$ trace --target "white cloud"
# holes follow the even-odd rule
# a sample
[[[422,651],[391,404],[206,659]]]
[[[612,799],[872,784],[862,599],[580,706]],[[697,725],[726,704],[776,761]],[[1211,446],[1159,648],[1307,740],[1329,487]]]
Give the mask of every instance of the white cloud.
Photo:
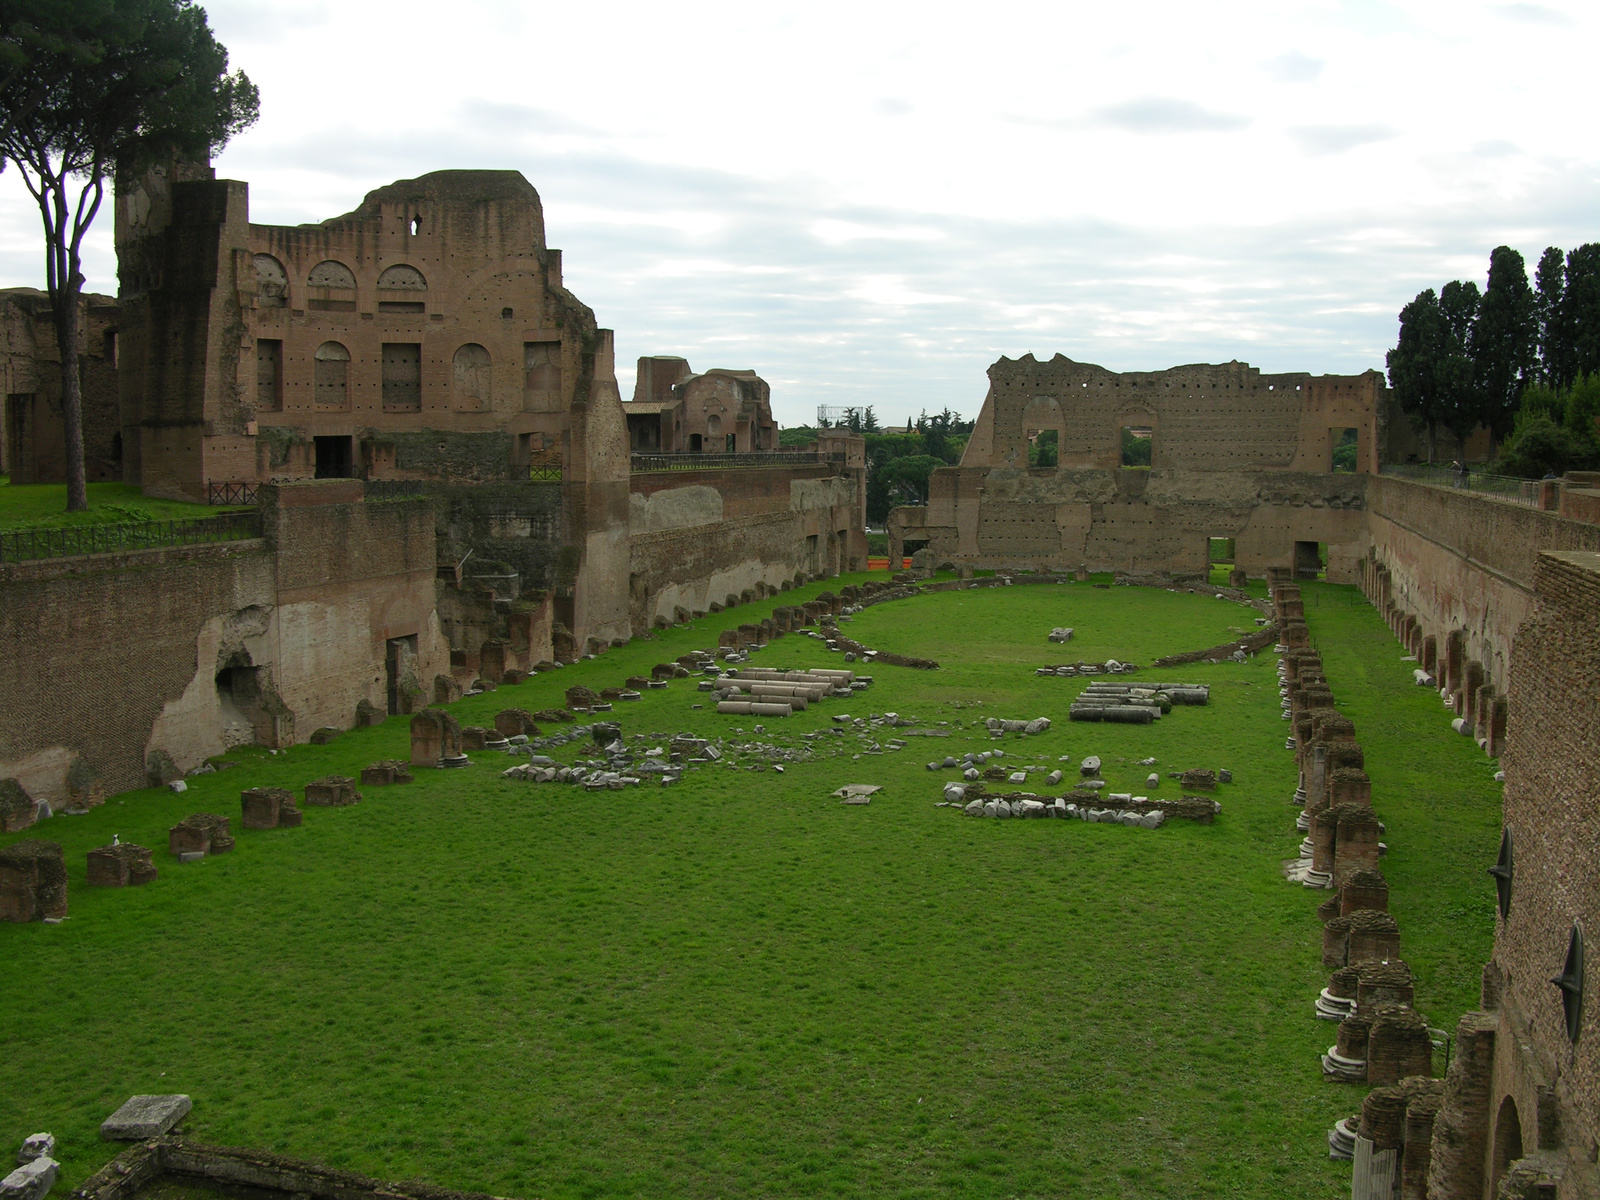
[[[1318,156],[1341,154],[1361,146],[1386,141],[1396,136],[1396,131],[1390,126],[1382,124],[1362,125],[1323,125],[1297,126],[1288,131],[1291,137],[1305,153]]]

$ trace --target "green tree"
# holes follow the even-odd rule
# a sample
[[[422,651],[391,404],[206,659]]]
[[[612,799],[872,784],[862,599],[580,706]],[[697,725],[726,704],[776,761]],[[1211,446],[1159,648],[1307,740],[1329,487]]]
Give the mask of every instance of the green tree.
[[[227,54],[208,28],[205,12],[186,0],[0,0],[0,159],[16,167],[39,208],[45,231],[47,289],[56,327],[61,363],[68,511],[87,508],[78,351],[78,304],[82,289],[81,247],[100,208],[107,178],[124,177],[176,157],[200,160],[217,151],[236,133],[253,123],[258,113],[258,91],[242,72],[228,73]]]
[[[1600,374],[1600,243],[1589,243],[1576,248],[1567,255],[1564,293],[1562,299],[1562,327],[1570,349],[1569,374],[1558,382],[1565,387],[1581,376]]]
[[[1427,288],[1401,309],[1399,316],[1399,334],[1396,347],[1386,354],[1386,363],[1389,382],[1403,411],[1415,429],[1426,434],[1429,463],[1436,460],[1437,429],[1445,417],[1439,382],[1439,364],[1445,354],[1448,332],[1436,293]]]
[[[1535,285],[1539,329],[1538,342],[1541,381],[1547,386],[1560,387],[1570,381],[1570,339],[1565,335],[1563,297],[1565,281],[1565,264],[1563,252],[1558,247],[1547,247],[1536,268]]]
[[[1477,318],[1481,297],[1475,282],[1451,281],[1440,290],[1439,305],[1445,329],[1445,339],[1439,359],[1435,366],[1441,414],[1440,421],[1455,437],[1464,458],[1465,442],[1479,422],[1482,405],[1470,350],[1473,326]]]
[[[1147,467],[1151,466],[1152,438],[1148,436],[1137,436],[1130,427],[1123,427],[1121,433],[1121,464],[1126,467]]]
[[[938,457],[923,454],[895,458],[886,463],[882,471],[882,476],[891,504],[926,504],[928,500],[929,480],[933,471],[946,464]]]
[[[1528,281],[1524,259],[1519,252],[1505,245],[1492,250],[1486,288],[1480,300],[1468,336],[1468,346],[1473,365],[1474,396],[1478,403],[1477,419],[1490,433],[1490,458],[1494,456],[1496,443],[1512,430],[1523,389],[1533,378],[1537,365],[1538,303]]]

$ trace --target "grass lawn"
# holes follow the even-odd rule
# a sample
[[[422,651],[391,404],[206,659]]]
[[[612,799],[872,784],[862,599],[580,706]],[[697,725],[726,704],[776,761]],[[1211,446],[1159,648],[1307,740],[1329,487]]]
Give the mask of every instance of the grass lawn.
[[[91,483],[87,485],[89,508],[85,512],[71,513],[66,512],[66,489],[64,484],[12,485],[6,476],[0,476],[0,532],[26,528],[60,527],[205,517],[235,509],[145,497],[137,486],[120,483]]]
[[[1322,969],[1314,893],[1285,884],[1278,869],[1298,844],[1272,658],[1158,673],[1212,684],[1212,702],[1145,727],[1068,724],[1065,711],[1084,681],[1033,677],[1033,665],[1113,656],[1140,661],[1223,642],[1254,623],[1252,609],[1205,597],[1074,584],[943,593],[872,607],[848,627],[866,645],[940,659],[939,672],[876,666],[871,690],[765,726],[689,707],[708,699],[686,679],[616,709],[627,733],[724,736],[725,763],[689,772],[676,787],[603,792],[500,780],[511,759],[481,752],[465,771],[423,772],[411,786],[367,789],[358,807],[308,810],[302,829],[241,833],[234,854],[185,867],[166,854],[166,827],[193,811],[238,815],[241,787],[304,782],[408,752],[404,718],[280,755],[242,748],[233,769],[191,780],[187,795],[141,791],[36,831],[66,845],[73,891],[65,924],[0,927],[7,1053],[0,1057],[0,1145],[45,1128],[58,1135],[69,1188],[111,1156],[96,1125],[133,1092],[191,1093],[191,1135],[214,1143],[261,1147],[370,1173],[518,1197],[684,1196],[1346,1197],[1350,1171],[1326,1159],[1326,1129],[1359,1107],[1361,1089],[1322,1083],[1317,1059],[1335,1028],[1310,1016]],[[1305,585],[1308,618],[1341,703],[1358,724],[1391,852],[1385,866],[1422,1010],[1441,1027],[1475,1004],[1478,971],[1489,950],[1499,800],[1490,765],[1411,679],[1388,629],[1352,588]],[[1044,771],[1097,752],[1111,790],[1156,795],[1133,760],[1153,755],[1160,771],[1229,766],[1218,822],[1149,830],[1061,821],[974,820],[933,805],[951,773],[924,764],[971,746]],[[608,686],[752,618],[741,608],[455,706],[462,724],[489,724],[499,708],[553,706],[571,683]],[[85,852],[113,836],[155,847],[162,878],[141,890],[91,891],[82,885]],[[940,735],[880,754],[829,718],[895,711]],[[754,656],[761,665],[841,665],[815,640],[791,634]],[[992,741],[976,724],[987,716],[1053,718],[1048,734]],[[755,740],[814,751],[779,775],[736,747]],[[883,784],[870,807],[841,807],[827,792],[849,781]],[[1064,623],[1079,631],[1069,646],[1048,645],[1045,632]]]

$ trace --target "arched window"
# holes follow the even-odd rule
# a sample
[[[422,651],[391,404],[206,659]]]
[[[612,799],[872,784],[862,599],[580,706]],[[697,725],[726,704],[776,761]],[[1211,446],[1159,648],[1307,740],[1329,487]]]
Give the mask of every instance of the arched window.
[[[398,264],[386,268],[380,275],[377,282],[378,296],[378,312],[383,313],[419,313],[425,311],[424,294],[427,290],[427,282],[420,271],[410,265]]]
[[[453,357],[455,407],[465,410],[487,410],[491,405],[491,357],[486,348],[476,343],[468,343],[460,347]]]
[[[317,407],[342,409],[348,407],[348,372],[350,357],[348,350],[341,343],[329,341],[319,346],[314,355],[314,393]]]
[[[314,267],[308,276],[307,285],[311,293],[307,303],[308,309],[320,311],[354,311],[356,306],[355,291],[355,279],[351,270],[342,263],[334,260],[325,260]]]
[[[256,254],[253,258],[257,289],[257,307],[264,308],[285,306],[288,289],[286,273],[282,263],[272,255]]]

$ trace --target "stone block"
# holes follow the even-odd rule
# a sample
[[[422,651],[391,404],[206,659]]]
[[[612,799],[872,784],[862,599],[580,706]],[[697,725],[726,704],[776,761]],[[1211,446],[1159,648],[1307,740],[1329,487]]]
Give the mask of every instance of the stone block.
[[[365,728],[382,724],[388,714],[364,697],[357,703],[355,717],[355,728]]]
[[[59,1173],[59,1164],[52,1158],[43,1156],[18,1167],[0,1179],[0,1200],[43,1200],[55,1183]]]
[[[410,725],[411,750],[410,761],[413,766],[437,767],[445,757],[460,757],[461,726],[454,716],[442,708],[430,707],[413,716]]]
[[[304,790],[304,803],[308,806],[318,806],[331,807],[352,805],[359,802],[361,797],[355,786],[355,780],[349,777],[330,775],[306,784]]]
[[[1411,1007],[1399,1005],[1386,1005],[1379,1008],[1372,1021],[1367,1052],[1368,1083],[1376,1087],[1391,1085],[1408,1076],[1432,1077],[1432,1047],[1426,1020]]]
[[[326,745],[336,740],[341,735],[342,731],[334,727],[325,726],[317,729],[311,735],[309,739],[310,744],[317,745]]]
[[[453,677],[443,674],[439,674],[434,677],[433,701],[436,706],[455,702],[460,699],[462,692],[461,686]]]
[[[104,1140],[121,1141],[141,1141],[163,1136],[171,1131],[191,1110],[192,1105],[189,1095],[134,1095],[103,1122],[100,1128],[100,1135]]]
[[[460,730],[460,745],[463,752],[479,751],[483,749],[485,741],[491,736],[491,731],[483,727],[473,726],[465,726]]]
[[[217,814],[197,813],[187,817],[169,830],[169,852],[176,856],[188,853],[197,853],[203,856],[230,852],[234,847],[228,818]]]
[[[300,826],[303,817],[295,802],[293,794],[289,789],[274,787],[262,787],[241,791],[242,828],[258,830]]]
[[[53,1157],[56,1149],[56,1139],[52,1133],[42,1132],[31,1135],[24,1140],[16,1158],[20,1166],[42,1157]]]
[[[36,839],[26,839],[0,849],[0,921],[23,922],[61,919],[67,915],[67,876],[62,847],[57,843]]]
[[[153,853],[150,849],[130,843],[119,843],[90,850],[87,855],[87,885],[101,887],[119,887],[143,885],[157,878],[158,872],[153,863]]]
[[[0,779],[0,833],[18,832],[32,826],[37,818],[37,804],[16,779]]]
[[[372,764],[362,770],[360,780],[361,786],[385,786],[410,783],[414,781],[414,777],[411,773],[407,764],[397,760],[384,760]]]

